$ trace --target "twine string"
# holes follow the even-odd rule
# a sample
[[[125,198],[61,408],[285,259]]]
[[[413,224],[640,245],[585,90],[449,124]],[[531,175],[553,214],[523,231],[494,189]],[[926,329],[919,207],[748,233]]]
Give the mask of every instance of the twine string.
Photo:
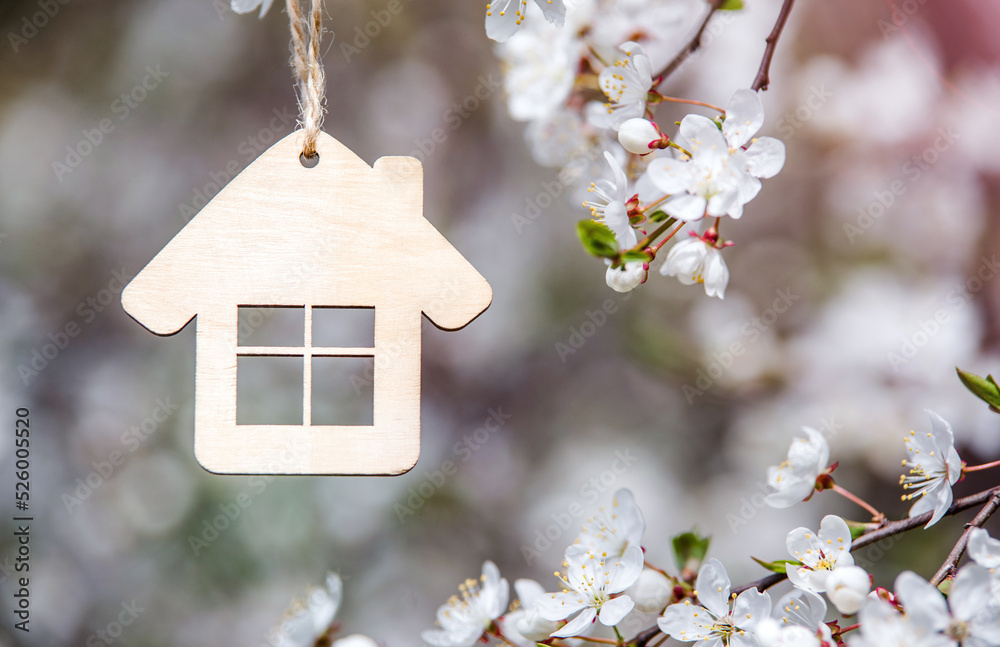
[[[296,83],[297,97],[300,111],[299,126],[304,130],[304,137],[302,155],[308,159],[317,156],[316,143],[323,121],[325,110],[325,77],[320,52],[320,44],[323,32],[322,21],[322,0],[311,0],[311,9],[308,16],[301,10],[300,3],[306,0],[285,0],[290,23],[292,62]]]

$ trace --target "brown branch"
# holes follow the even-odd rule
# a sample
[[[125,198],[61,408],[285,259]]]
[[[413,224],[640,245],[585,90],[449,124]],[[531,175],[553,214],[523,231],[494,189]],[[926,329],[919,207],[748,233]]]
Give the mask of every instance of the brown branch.
[[[722,4],[724,0],[708,0],[709,9],[694,35],[688,42],[662,70],[653,77],[659,78],[661,83],[678,69],[687,59],[692,54],[700,48],[702,36],[709,22],[712,17]]]
[[[967,536],[972,527],[979,527],[995,512],[1000,508],[1000,486],[955,500],[944,516],[950,516],[981,504],[987,504],[974,519],[960,541],[963,552]],[[875,530],[864,534],[852,542],[851,550],[853,551],[881,540],[925,525],[932,518],[933,512],[928,512],[918,516],[890,522]],[[738,594],[752,587],[762,591],[788,578],[784,573],[773,573],[755,581],[732,589],[732,594]],[[655,626],[641,632],[628,642],[629,647],[646,647],[649,642],[660,633],[659,628]],[[944,565],[946,566],[951,562],[952,554]],[[962,556],[960,552],[952,565]],[[956,550],[952,550],[953,556],[958,548],[956,544]]]
[[[754,91],[763,90],[767,89],[770,81],[769,76],[769,70],[775,51],[777,43],[781,35],[791,10],[794,0],[784,0],[776,22],[770,34],[766,39],[766,47],[756,76],[751,86]]]
[[[1000,492],[996,492],[976,516],[971,523],[966,525],[966,529],[944,563],[929,582],[937,587],[945,578],[953,572],[966,549],[969,538],[973,529],[981,527],[1000,507]]]

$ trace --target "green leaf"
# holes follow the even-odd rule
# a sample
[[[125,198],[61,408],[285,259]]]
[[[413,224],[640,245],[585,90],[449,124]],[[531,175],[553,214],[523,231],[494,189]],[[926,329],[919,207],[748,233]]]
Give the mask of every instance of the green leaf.
[[[584,248],[594,256],[606,258],[616,258],[618,254],[617,242],[614,233],[604,225],[590,220],[583,220],[578,222],[577,231]]]
[[[647,214],[650,221],[658,223],[661,222],[667,222],[668,226],[673,224],[676,220],[661,210],[657,210],[651,214]]]
[[[852,541],[857,539],[873,527],[871,523],[850,521],[851,520],[845,520],[850,530]]]
[[[719,10],[724,11],[732,11],[741,10],[745,7],[742,0],[724,0],[719,7]]]
[[[960,369],[956,367],[957,375],[967,389],[990,406],[991,410],[996,412],[1000,412],[1000,387],[990,374],[985,378]]]
[[[786,564],[801,565],[801,562],[794,560],[778,560],[771,562],[767,562],[752,556],[751,557],[754,561],[766,569],[773,572],[777,573],[786,574]]]
[[[690,531],[678,535],[672,538],[675,561],[680,572],[697,573],[707,554],[711,539],[700,535],[695,531]]]
[[[646,263],[652,260],[649,254],[643,251],[630,250],[621,254],[620,260],[623,262],[642,262]]]

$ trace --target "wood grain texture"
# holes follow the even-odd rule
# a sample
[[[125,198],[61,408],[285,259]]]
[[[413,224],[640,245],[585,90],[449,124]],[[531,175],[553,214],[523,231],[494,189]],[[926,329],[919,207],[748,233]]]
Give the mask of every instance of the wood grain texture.
[[[272,146],[227,185],[126,287],[121,297],[126,313],[158,336],[175,334],[196,316],[195,455],[204,468],[217,473],[385,475],[405,473],[418,461],[420,441],[420,392],[421,312],[440,328],[452,331],[465,326],[490,306],[493,292],[486,281],[423,216],[423,179],[421,163],[412,157],[382,157],[372,167],[324,132],[316,143],[321,161],[312,169],[300,164],[301,134],[298,130]],[[311,426],[309,402],[303,402],[303,425],[236,425],[236,368],[238,355],[365,356],[374,357],[373,426]],[[303,349],[241,347],[236,344],[239,306],[305,306],[307,340]],[[311,348],[311,306],[375,307],[374,348]],[[307,388],[311,375],[307,366],[304,377]]]

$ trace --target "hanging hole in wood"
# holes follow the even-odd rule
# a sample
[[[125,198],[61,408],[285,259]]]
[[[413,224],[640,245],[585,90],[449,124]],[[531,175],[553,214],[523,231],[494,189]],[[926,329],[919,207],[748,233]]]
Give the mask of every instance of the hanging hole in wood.
[[[312,155],[308,156],[303,153],[300,154],[299,158],[301,163],[303,167],[308,168],[313,168],[317,166],[320,160],[319,152],[314,152]]]

